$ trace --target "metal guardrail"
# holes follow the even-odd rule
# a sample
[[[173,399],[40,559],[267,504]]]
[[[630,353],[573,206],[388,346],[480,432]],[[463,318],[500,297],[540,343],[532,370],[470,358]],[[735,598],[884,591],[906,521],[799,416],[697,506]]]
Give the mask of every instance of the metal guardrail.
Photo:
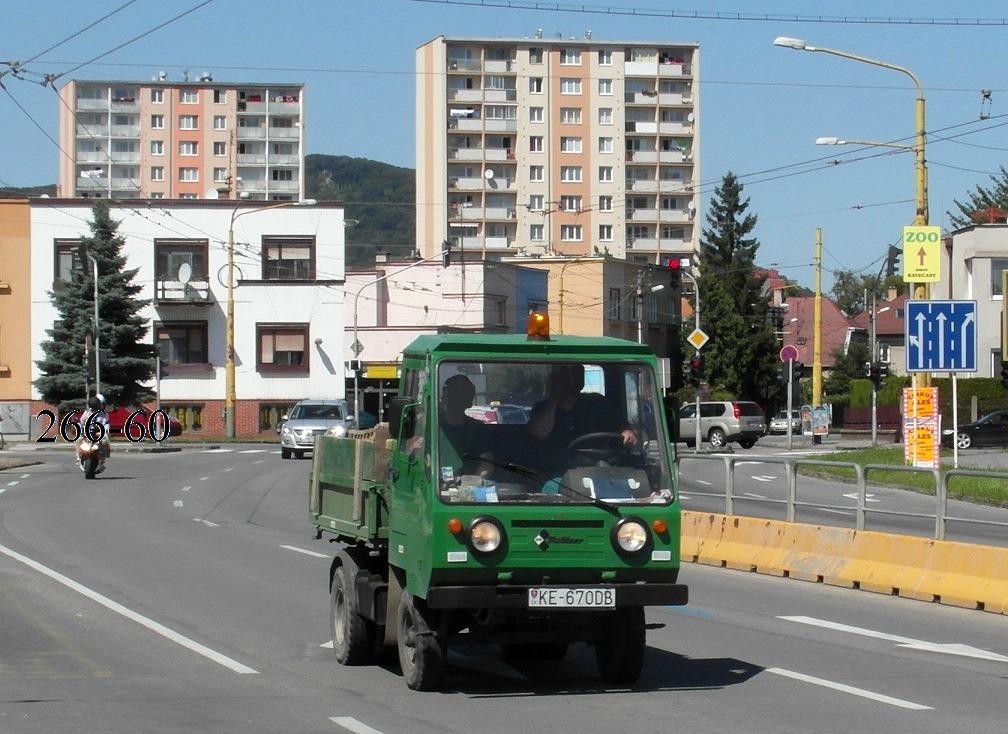
[[[943,472],[934,468],[910,467],[880,464],[859,465],[853,462],[844,462],[810,458],[779,459],[771,457],[759,457],[758,463],[784,465],[787,476],[787,499],[745,497],[747,502],[784,505],[787,522],[794,522],[797,508],[802,507],[832,510],[851,511],[850,506],[830,505],[819,502],[803,502],[798,499],[798,477],[800,467],[819,466],[851,469],[854,473],[857,487],[856,530],[865,530],[868,512],[867,499],[868,478],[871,473],[879,471],[924,474],[932,476],[935,496],[935,512],[930,514],[878,508],[870,510],[874,514],[929,519],[933,517],[935,521],[934,539],[945,540],[948,521],[1008,528],[1008,522],[953,516],[948,514],[948,489],[950,481],[959,476],[1004,479],[1005,474],[972,470],[952,469]],[[725,515],[735,516],[735,469],[737,462],[754,463],[752,458],[730,455],[687,454],[677,458],[677,465],[684,459],[695,459],[724,462],[726,475],[725,496]],[[714,493],[692,491],[689,493],[710,496],[720,496]]]

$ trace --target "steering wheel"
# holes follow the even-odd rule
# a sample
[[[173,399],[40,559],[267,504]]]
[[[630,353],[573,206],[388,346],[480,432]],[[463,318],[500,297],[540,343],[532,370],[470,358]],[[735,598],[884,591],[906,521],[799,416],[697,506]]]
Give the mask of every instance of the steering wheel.
[[[567,452],[581,461],[588,462],[587,465],[594,465],[601,461],[613,466],[627,449],[623,442],[622,432],[595,432],[582,435],[572,440],[567,446]]]

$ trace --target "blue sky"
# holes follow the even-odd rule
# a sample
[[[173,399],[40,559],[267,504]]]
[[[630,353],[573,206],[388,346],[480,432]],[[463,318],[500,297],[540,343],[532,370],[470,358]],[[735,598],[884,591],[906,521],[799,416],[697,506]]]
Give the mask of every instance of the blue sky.
[[[361,157],[414,167],[414,49],[437,36],[530,37],[541,27],[545,36],[581,37],[590,29],[594,39],[699,43],[701,47],[700,93],[702,214],[713,188],[729,169],[739,175],[758,221],[759,262],[812,287],[815,229],[823,228],[823,290],[831,288],[833,270],[847,269],[874,274],[914,213],[915,183],[913,153],[881,148],[815,146],[817,136],[908,144],[915,130],[913,83],[901,73],[831,56],[775,48],[773,38],[785,35],[909,68],[921,79],[926,94],[931,223],[948,227],[945,212],[1005,164],[1008,147],[1008,61],[1003,2],[826,2],[735,0],[622,0],[587,2],[519,0],[132,0],[33,0],[8,11],[0,31],[0,62],[21,61],[24,72],[0,76],[0,187],[55,183],[58,163],[57,97],[39,83],[45,74],[57,74],[57,87],[72,79],[148,79],[164,69],[172,80],[209,71],[217,82],[305,82],[308,108],[307,152]],[[894,22],[835,22],[841,18],[858,21],[885,17]],[[91,28],[86,27],[123,5],[127,7]],[[829,22],[807,21],[810,11]]]

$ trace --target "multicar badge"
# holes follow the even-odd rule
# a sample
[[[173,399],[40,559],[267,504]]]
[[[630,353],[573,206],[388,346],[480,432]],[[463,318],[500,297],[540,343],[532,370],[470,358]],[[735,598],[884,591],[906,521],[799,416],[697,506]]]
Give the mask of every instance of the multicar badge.
[[[584,542],[584,538],[576,538],[569,536],[563,536],[555,537],[550,535],[547,530],[543,529],[533,540],[544,552],[552,544],[579,544]]]

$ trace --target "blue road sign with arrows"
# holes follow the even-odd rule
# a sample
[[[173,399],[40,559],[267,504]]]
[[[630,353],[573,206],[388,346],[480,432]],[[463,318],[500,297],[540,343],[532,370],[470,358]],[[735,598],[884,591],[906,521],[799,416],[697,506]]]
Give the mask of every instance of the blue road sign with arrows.
[[[976,301],[936,300],[907,300],[905,318],[906,368],[908,372],[977,372],[977,342]]]

